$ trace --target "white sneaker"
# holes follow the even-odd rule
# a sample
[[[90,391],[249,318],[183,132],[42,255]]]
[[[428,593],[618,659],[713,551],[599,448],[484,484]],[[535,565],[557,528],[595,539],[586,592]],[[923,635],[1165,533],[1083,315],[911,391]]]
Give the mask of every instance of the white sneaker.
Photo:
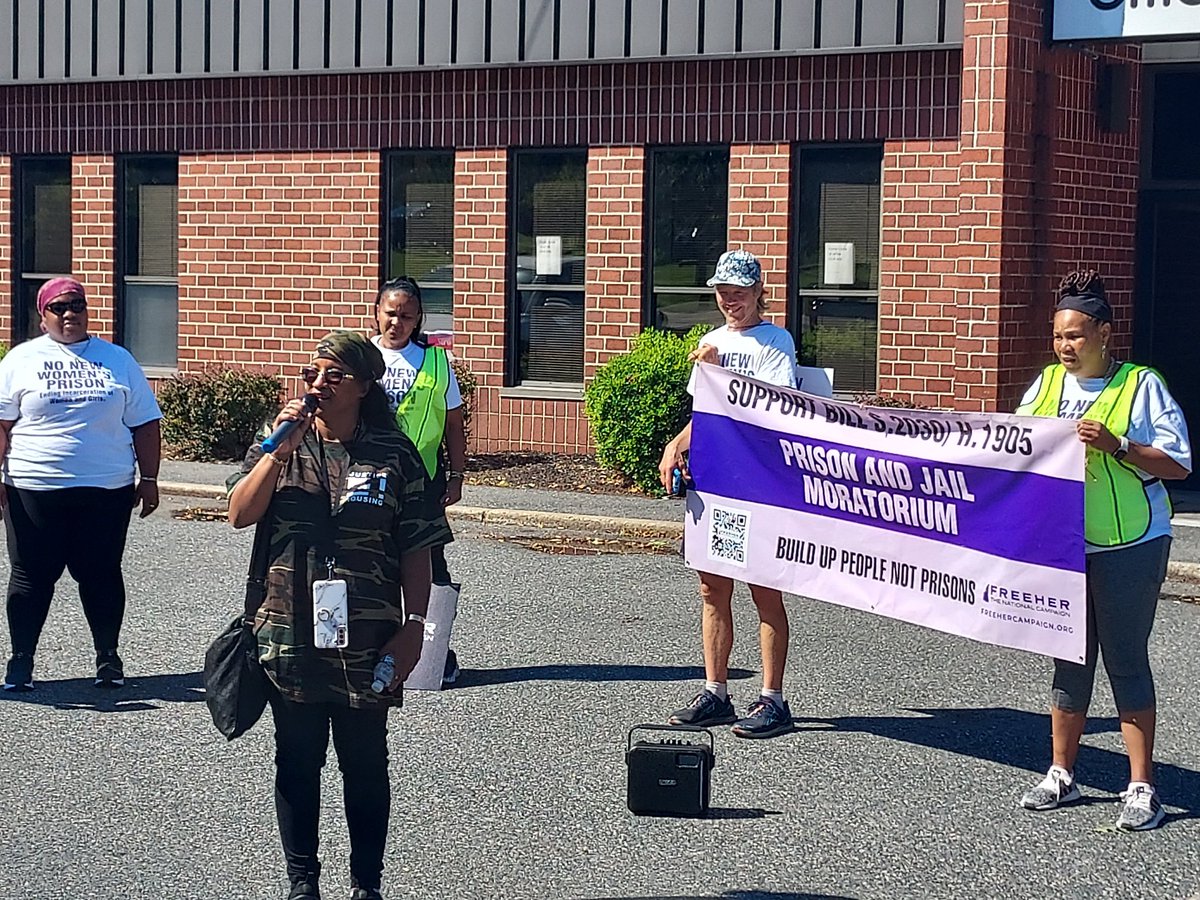
[[[1118,829],[1124,831],[1142,831],[1155,829],[1165,819],[1165,812],[1158,798],[1154,787],[1144,783],[1132,783],[1127,790],[1121,793],[1124,804],[1116,823]]]
[[[1052,766],[1043,780],[1024,794],[1020,802],[1022,808],[1039,811],[1047,811],[1081,799],[1081,795],[1070,773],[1058,766]]]

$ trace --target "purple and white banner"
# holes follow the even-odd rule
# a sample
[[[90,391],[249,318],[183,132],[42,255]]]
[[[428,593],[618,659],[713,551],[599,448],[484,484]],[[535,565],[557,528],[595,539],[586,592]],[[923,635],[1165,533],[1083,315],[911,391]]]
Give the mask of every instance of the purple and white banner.
[[[1079,662],[1084,661],[1086,606],[1083,506],[1084,449],[1070,420],[991,414],[869,408],[768,385],[704,363],[698,367],[693,411],[690,468],[697,488],[688,495],[685,552],[689,567],[914,623],[985,642]]]

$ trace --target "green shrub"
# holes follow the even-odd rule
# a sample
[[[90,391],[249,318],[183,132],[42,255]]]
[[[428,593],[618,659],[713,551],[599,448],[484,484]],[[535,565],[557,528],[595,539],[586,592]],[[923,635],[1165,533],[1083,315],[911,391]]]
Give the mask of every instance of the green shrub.
[[[663,448],[687,423],[691,410],[691,400],[686,389],[692,365],[687,358],[711,326],[697,325],[682,338],[672,333],[649,328],[638,335],[628,353],[614,358],[599,369],[585,392],[585,410],[589,420],[599,463],[622,474],[648,493],[662,494],[658,471]]]
[[[474,400],[478,385],[476,377],[461,358],[456,357],[452,361],[451,365],[458,383],[463,403],[462,409],[465,434],[469,440],[471,416],[474,406]]]
[[[241,460],[263,423],[274,418],[280,407],[281,383],[278,377],[264,372],[212,366],[195,373],[177,375],[161,385],[158,392],[158,400],[163,413],[162,427],[164,440],[179,457],[199,460]]]
[[[0,342],[0,360],[2,360],[7,353],[9,349],[9,347],[6,343]]]

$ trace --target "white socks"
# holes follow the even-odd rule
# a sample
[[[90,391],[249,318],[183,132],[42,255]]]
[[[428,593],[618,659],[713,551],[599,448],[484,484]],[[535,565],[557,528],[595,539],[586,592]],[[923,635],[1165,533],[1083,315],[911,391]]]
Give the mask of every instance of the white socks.
[[[715,695],[719,700],[723,701],[727,699],[728,693],[727,683],[713,682],[705,682],[705,690]]]
[[[705,682],[705,690],[714,695],[722,702],[728,698],[728,690],[727,683],[715,682]],[[760,693],[762,697],[769,699],[782,708],[784,702],[784,696],[782,691],[775,691],[762,689]]]

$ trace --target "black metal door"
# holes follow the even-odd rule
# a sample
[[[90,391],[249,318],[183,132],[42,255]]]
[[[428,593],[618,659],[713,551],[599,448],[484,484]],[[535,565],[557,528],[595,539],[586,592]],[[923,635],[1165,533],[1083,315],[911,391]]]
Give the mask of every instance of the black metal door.
[[[1200,330],[1200,250],[1195,237],[1200,233],[1200,191],[1189,197],[1143,196],[1145,226],[1142,261],[1144,266],[1142,282],[1147,292],[1146,317],[1139,317],[1144,328],[1148,326],[1150,341],[1136,341],[1142,350],[1133,361],[1150,363],[1162,373],[1171,392],[1184,410],[1193,446],[1200,435],[1200,354],[1197,350],[1196,335]],[[1200,474],[1193,474],[1186,482],[1173,486],[1190,491],[1200,490]]]

